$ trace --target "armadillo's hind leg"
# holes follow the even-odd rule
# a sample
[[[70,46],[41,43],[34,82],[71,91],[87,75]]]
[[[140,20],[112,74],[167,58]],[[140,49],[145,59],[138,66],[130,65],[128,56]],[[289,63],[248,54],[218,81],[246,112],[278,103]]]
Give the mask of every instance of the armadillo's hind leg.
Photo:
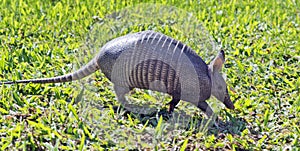
[[[118,101],[120,102],[122,106],[126,108],[128,105],[129,107],[129,102],[127,100],[125,96],[130,90],[130,88],[126,87],[119,86],[115,85],[114,88],[115,92],[117,96]]]

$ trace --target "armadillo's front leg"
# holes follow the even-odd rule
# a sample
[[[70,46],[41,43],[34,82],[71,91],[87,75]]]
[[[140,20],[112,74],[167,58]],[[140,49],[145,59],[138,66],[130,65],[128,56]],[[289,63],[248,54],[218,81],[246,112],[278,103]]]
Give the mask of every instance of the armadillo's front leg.
[[[180,101],[181,100],[177,98],[173,98],[168,104],[169,104],[169,114],[171,114],[174,110],[174,109]]]
[[[205,114],[209,117],[207,118],[212,118],[212,121],[213,125],[217,127],[218,128],[219,128],[218,123],[217,124],[218,118],[216,117],[212,117],[215,116],[213,111],[209,105],[208,106],[207,102],[203,101],[200,101],[198,104],[198,108],[200,108],[204,113],[205,111]]]
[[[180,95],[177,94],[179,93],[176,93],[172,95],[172,99],[171,102],[167,103],[169,104],[169,114],[171,114],[174,110],[174,109],[180,101]]]
[[[211,108],[208,104],[208,103],[204,101],[201,101],[199,102],[197,107],[200,108],[204,113],[205,111],[205,113],[208,117],[209,118],[214,114],[213,110]]]

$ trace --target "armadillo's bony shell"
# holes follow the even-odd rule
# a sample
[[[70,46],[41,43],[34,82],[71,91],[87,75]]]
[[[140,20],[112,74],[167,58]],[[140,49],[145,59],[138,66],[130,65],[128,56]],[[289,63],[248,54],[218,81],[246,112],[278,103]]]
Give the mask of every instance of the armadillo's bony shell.
[[[208,66],[192,49],[180,42],[163,34],[152,31],[145,31],[142,32],[126,35],[113,40],[107,43],[102,49],[97,57],[100,68],[105,75],[116,85],[124,87],[148,89],[167,93],[171,95],[180,93],[180,99],[196,104],[200,101],[208,99],[211,94],[211,81],[208,72]]]

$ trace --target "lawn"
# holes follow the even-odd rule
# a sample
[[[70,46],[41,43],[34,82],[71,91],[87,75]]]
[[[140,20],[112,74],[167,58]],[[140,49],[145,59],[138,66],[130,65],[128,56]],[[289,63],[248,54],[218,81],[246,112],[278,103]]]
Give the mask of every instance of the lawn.
[[[230,94],[235,106],[235,110],[229,110],[213,99],[209,101],[217,112],[220,120],[218,126],[205,125],[206,115],[190,103],[181,101],[172,116],[166,115],[170,96],[151,91],[137,90],[129,97],[133,103],[151,110],[146,114],[133,113],[121,108],[112,88],[112,83],[99,71],[83,80],[59,84],[30,84],[0,85],[0,150],[118,150],[122,149],[175,150],[288,150],[300,150],[300,144],[300,37],[300,2],[295,0],[279,1],[268,0],[240,1],[219,0],[185,1],[172,0],[156,2],[117,1],[113,3],[105,0],[98,1],[88,0],[82,1],[60,0],[0,0],[0,81],[51,77],[72,72],[89,61],[107,41],[125,34],[146,30],[155,30],[180,40],[195,50],[207,63],[217,54],[217,50],[221,48],[226,52],[226,63],[222,71],[225,75]]]

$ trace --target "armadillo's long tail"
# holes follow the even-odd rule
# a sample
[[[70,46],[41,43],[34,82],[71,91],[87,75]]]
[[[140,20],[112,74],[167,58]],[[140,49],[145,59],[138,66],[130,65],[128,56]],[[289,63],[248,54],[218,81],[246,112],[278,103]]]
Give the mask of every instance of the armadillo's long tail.
[[[8,84],[25,83],[60,83],[72,81],[81,79],[91,74],[100,69],[96,58],[95,58],[92,60],[87,64],[83,67],[76,71],[72,73],[60,76],[49,78],[34,79],[24,80],[10,81],[4,82],[0,82],[0,85],[4,84]]]

